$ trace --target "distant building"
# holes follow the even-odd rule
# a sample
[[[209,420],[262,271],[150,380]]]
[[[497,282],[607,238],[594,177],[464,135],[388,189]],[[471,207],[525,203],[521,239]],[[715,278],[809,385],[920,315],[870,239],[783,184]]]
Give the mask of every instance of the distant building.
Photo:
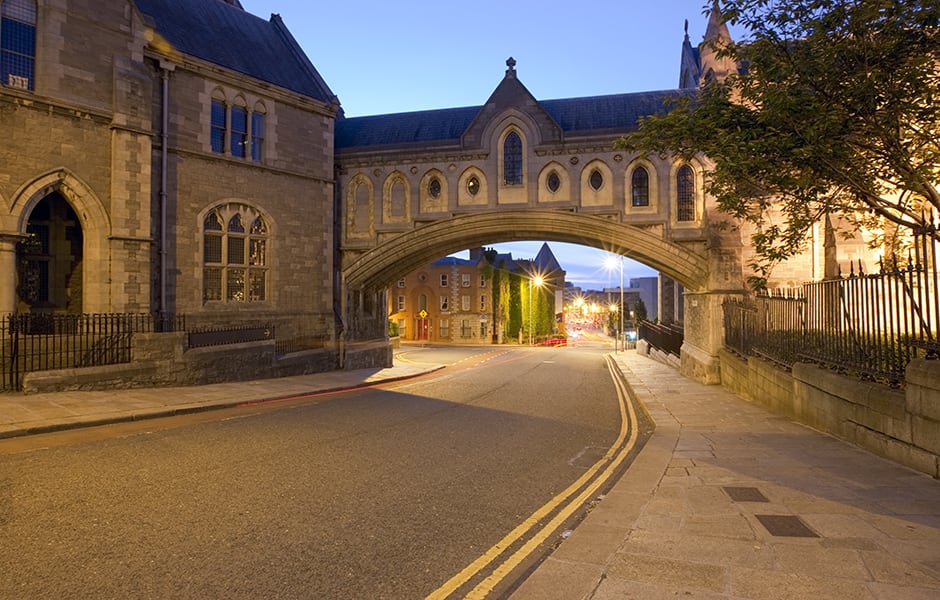
[[[401,279],[389,291],[389,318],[401,338],[407,340],[446,343],[493,343],[493,323],[492,268],[480,249],[472,251],[470,259],[446,257],[417,270]]]
[[[514,259],[511,254],[486,253],[482,248],[470,249],[470,259],[445,257],[413,272],[401,279],[389,291],[389,321],[403,340],[458,344],[467,343],[501,343],[509,339],[521,339],[520,330],[528,332],[528,282],[538,275],[542,278],[542,292],[537,296],[534,316],[542,315],[543,310],[537,298],[545,297],[545,290],[549,290],[551,301],[547,308],[554,324],[561,321],[564,304],[565,274],[548,245],[544,244],[536,257],[530,260]],[[555,334],[556,326],[535,329],[538,335]],[[517,286],[510,285],[509,276],[516,278]],[[495,289],[494,280],[502,283]],[[535,320],[536,325],[547,319]],[[500,293],[507,295],[500,301]]]

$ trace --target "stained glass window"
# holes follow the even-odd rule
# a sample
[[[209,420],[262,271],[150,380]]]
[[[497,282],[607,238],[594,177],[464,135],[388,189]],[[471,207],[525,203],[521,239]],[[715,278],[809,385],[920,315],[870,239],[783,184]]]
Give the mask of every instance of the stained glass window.
[[[694,186],[694,175],[691,167],[687,165],[683,165],[678,171],[676,176],[677,196],[677,221],[695,221]]]
[[[522,142],[520,136],[515,132],[510,132],[505,138],[503,146],[503,180],[506,185],[515,185],[522,184],[523,180],[522,165]]]
[[[254,210],[247,206],[230,204],[210,211],[205,218],[203,225],[203,301],[224,301],[228,302],[265,301],[268,281],[268,228],[263,218],[256,215]],[[244,214],[251,224],[246,233]]]
[[[632,196],[632,206],[638,207],[645,206],[649,206],[649,176],[647,170],[643,167],[637,167],[633,172],[631,180]]]

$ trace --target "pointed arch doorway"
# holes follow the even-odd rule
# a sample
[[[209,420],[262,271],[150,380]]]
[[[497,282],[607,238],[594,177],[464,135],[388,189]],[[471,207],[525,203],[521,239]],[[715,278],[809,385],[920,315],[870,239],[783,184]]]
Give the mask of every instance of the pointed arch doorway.
[[[58,191],[53,191],[41,199],[32,209],[26,224],[26,237],[17,244],[17,274],[16,294],[17,312],[42,314],[63,313],[79,314],[83,312],[83,245],[84,235],[80,221],[74,209]]]

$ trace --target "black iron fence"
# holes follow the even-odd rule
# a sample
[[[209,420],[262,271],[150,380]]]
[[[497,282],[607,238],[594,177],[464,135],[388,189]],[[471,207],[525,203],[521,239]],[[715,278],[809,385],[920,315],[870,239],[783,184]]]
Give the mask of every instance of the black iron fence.
[[[184,317],[158,314],[11,314],[0,317],[0,363],[3,367],[0,391],[20,390],[23,374],[30,372],[57,369],[108,365],[129,362],[131,358],[131,338],[134,333],[151,332],[178,331],[185,328]]]
[[[902,384],[907,363],[918,357],[940,358],[940,283],[937,270],[937,247],[929,230],[918,239],[904,266],[893,260],[888,266],[882,262],[879,273],[865,274],[860,263],[857,272],[853,265],[849,275],[830,280],[805,284],[801,288],[761,295],[749,300],[727,300],[724,305],[725,347],[742,355],[760,355],[786,367],[798,362],[813,362],[844,373],[897,386]]]
[[[637,331],[638,339],[644,340],[653,347],[664,352],[680,357],[681,348],[684,336],[684,331],[681,325],[675,324],[656,323],[643,320],[638,323]]]

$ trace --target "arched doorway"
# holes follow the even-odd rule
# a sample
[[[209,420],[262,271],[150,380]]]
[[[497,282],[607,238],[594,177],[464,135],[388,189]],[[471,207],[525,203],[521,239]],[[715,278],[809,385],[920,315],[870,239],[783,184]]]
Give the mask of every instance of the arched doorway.
[[[30,213],[26,228],[27,237],[17,245],[17,313],[66,313],[79,314],[83,311],[82,300],[83,231],[78,217],[73,208],[59,192],[52,192],[37,203]]]

